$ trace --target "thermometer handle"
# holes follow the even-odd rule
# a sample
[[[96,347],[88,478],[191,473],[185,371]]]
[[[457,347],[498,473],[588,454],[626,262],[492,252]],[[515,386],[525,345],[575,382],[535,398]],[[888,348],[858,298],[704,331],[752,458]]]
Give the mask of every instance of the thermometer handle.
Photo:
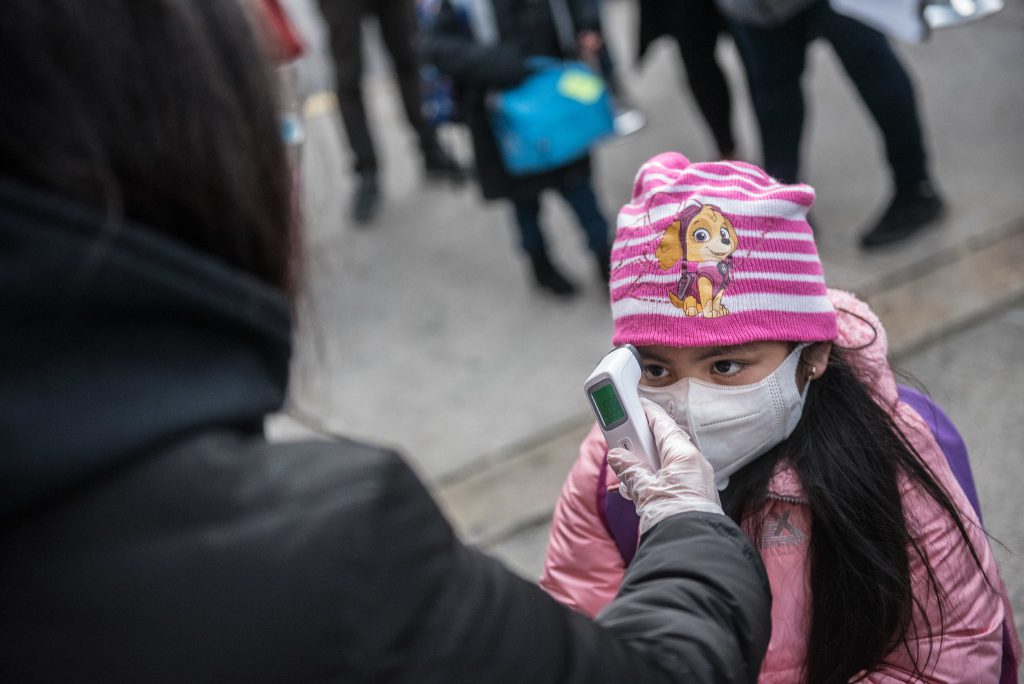
[[[584,389],[590,405],[596,416],[610,448],[623,448],[638,454],[654,471],[661,467],[654,439],[637,391],[641,374],[639,354],[631,344],[614,349],[605,356],[585,382]]]

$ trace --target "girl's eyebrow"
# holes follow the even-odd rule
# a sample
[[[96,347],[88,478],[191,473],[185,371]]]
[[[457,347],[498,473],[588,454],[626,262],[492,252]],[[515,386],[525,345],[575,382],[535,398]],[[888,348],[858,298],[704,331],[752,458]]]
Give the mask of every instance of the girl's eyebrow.
[[[662,363],[668,365],[672,360],[657,353],[645,351],[641,355],[645,360],[648,359]]]
[[[725,356],[735,354],[742,354],[752,352],[751,343],[747,343],[739,345],[711,347],[699,353],[696,358],[697,361],[702,361],[717,356]]]

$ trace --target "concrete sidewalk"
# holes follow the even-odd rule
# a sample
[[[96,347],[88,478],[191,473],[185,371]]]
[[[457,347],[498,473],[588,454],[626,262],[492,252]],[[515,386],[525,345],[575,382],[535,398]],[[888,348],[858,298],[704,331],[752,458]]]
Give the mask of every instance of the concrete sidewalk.
[[[611,327],[606,293],[595,275],[580,232],[556,196],[545,199],[544,214],[554,254],[584,289],[574,302],[553,301],[530,287],[506,206],[481,203],[473,187],[428,186],[421,178],[419,155],[379,49],[369,47],[371,70],[365,85],[383,167],[384,208],[374,226],[359,229],[349,223],[350,157],[330,97],[320,92],[329,84],[319,24],[308,0],[287,0],[314,48],[302,71],[307,104],[308,141],[303,160],[307,265],[291,391],[291,413],[317,429],[387,443],[400,448],[434,490],[465,538],[491,549],[528,576],[535,578],[552,505],[590,419],[580,384],[609,346]],[[898,46],[916,81],[936,178],[950,205],[940,226],[881,254],[863,255],[856,247],[858,234],[887,201],[886,168],[880,141],[854,91],[826,45],[812,46],[805,78],[809,116],[804,150],[807,179],[816,189],[815,229],[830,286],[856,291],[874,306],[886,324],[897,358],[915,368],[961,425],[972,450],[989,529],[1013,554],[1001,556],[1020,620],[1024,615],[1024,539],[1020,538],[1018,498],[1007,488],[1024,477],[1021,425],[1021,302],[1024,290],[1024,55],[1024,6],[1016,2],[995,18],[937,35],[928,45]],[[650,118],[642,133],[604,145],[596,152],[596,182],[609,219],[628,195],[635,168],[651,155],[672,148],[700,160],[712,151],[671,44],[656,44],[641,72],[630,67],[637,24],[633,2],[606,2],[607,34],[632,97]],[[742,154],[756,162],[758,145],[742,72],[728,40],[720,48],[735,95]],[[304,435],[309,428],[283,417],[272,423],[275,436]],[[449,141],[462,155],[469,155],[464,133],[451,131]],[[976,372],[972,344],[987,362],[985,375]]]

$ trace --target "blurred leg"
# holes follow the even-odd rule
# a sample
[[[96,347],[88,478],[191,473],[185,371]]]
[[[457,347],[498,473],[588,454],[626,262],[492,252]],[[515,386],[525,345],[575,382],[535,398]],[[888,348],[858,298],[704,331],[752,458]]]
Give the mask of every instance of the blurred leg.
[[[895,189],[887,206],[868,231],[861,236],[861,245],[866,248],[880,248],[906,239],[935,222],[942,214],[944,202],[928,178],[923,137],[911,80],[885,36],[879,32],[857,21],[833,11],[827,3],[821,3],[812,14],[816,31],[830,42],[882,134]]]
[[[422,95],[419,69],[420,65],[415,49],[417,27],[413,0],[375,0],[375,11],[378,17],[383,41],[391,57],[403,104],[406,118],[418,135],[421,147],[427,155],[438,148],[435,131],[426,122],[422,113]]]
[[[361,86],[362,63],[361,18],[365,4],[360,0],[320,0],[320,7],[330,33],[330,46],[335,68],[336,90],[341,117],[355,160],[355,171],[364,176],[376,175],[377,160],[366,116]]]
[[[540,225],[540,198],[539,196],[526,199],[513,199],[512,202],[522,250],[528,254],[534,254],[546,251],[545,240]]]
[[[618,98],[622,96],[622,90],[618,80],[614,62],[606,42],[602,42],[601,48],[598,50],[597,58],[600,74],[606,83],[610,94],[613,98]]]
[[[761,137],[764,169],[773,177],[788,182],[795,182],[799,177],[800,144],[804,119],[804,103],[800,79],[804,68],[806,48],[809,38],[808,29],[803,15],[799,15],[781,27],[765,29],[737,22],[730,23],[730,27],[745,66]]]
[[[540,225],[540,197],[536,196],[528,199],[516,199],[512,200],[520,236],[521,246],[529,257],[535,282],[540,287],[558,296],[567,297],[575,293],[575,286],[563,276],[549,259]]]
[[[609,225],[599,206],[592,184],[591,179],[587,177],[581,181],[560,188],[560,193],[570,205],[587,237],[588,247],[593,254],[598,267],[599,276],[603,284],[608,285],[610,274],[610,246]]]
[[[677,44],[681,58],[684,64],[689,87],[704,118],[714,137],[720,156],[732,156],[736,147],[731,118],[732,114],[730,94],[727,81],[715,56],[715,49],[719,32],[725,28],[724,21],[716,9],[712,0],[689,0],[674,4],[671,31]]]
[[[467,173],[440,144],[435,128],[427,122],[423,114],[423,96],[420,70],[421,66],[415,45],[418,31],[413,0],[376,0],[376,12],[378,16],[382,38],[391,56],[407,120],[417,134],[424,159],[424,166],[429,176],[446,178],[460,183],[466,179]]]
[[[897,186],[927,180],[926,159],[923,137],[911,80],[885,35],[853,19],[835,12],[826,4],[822,4],[814,16],[815,26],[819,33],[830,42],[882,134],[894,182]]]
[[[606,257],[609,249],[609,225],[600,208],[592,184],[591,179],[588,177],[581,181],[559,188],[560,193],[571,207],[575,214],[581,227],[586,234],[588,247],[595,255]]]

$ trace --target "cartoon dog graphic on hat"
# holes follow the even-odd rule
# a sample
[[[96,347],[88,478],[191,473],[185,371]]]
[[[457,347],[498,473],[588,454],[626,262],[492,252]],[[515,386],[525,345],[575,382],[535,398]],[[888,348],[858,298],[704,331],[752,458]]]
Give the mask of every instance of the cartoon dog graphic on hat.
[[[715,205],[696,202],[685,207],[676,220],[666,230],[655,252],[661,270],[669,270],[682,260],[682,273],[675,292],[668,292],[673,305],[683,310],[688,317],[716,318],[730,313],[722,301],[731,279],[732,256],[738,247],[738,235],[730,219]]]

